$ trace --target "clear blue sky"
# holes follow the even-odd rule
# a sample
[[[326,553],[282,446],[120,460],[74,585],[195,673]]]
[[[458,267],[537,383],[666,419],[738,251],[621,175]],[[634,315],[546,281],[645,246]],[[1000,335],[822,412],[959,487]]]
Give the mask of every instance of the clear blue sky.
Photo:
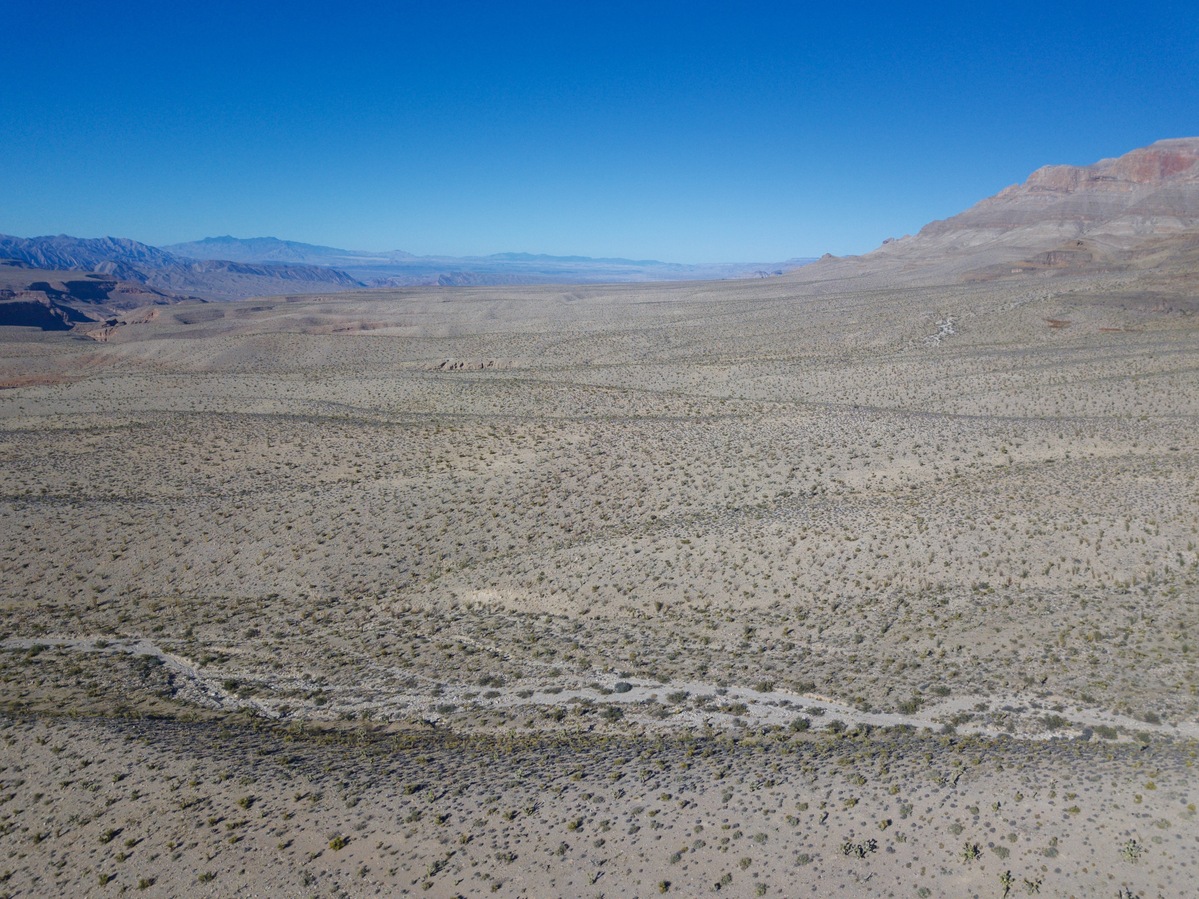
[[[8,0],[3,7],[4,85],[0,99],[0,233],[124,236],[160,245],[212,235],[274,236],[349,248],[456,254],[520,251],[694,261],[774,261],[797,256],[862,252],[959,210],[1049,163],[1086,163],[1164,138],[1199,135],[1199,19],[1193,4],[1145,2],[889,4],[417,2],[380,3],[72,2]]]

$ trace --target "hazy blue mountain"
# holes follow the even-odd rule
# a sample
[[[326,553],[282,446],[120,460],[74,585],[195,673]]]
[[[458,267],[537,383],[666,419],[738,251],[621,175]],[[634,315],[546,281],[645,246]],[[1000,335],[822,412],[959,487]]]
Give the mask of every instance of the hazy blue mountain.
[[[94,272],[141,284],[176,295],[191,295],[208,299],[233,299],[280,293],[298,293],[361,288],[364,284],[340,270],[320,265],[190,258],[126,238],[79,238],[63,235],[26,238],[0,235],[0,259],[9,259],[33,268],[49,270]]]
[[[617,257],[592,257],[575,255],[565,256],[557,256],[546,254],[535,254],[519,252],[494,253],[483,257],[465,257],[470,258],[500,261],[525,262],[584,263],[611,264],[633,266],[660,266],[669,264],[656,260],[634,260]]]
[[[370,252],[349,250],[270,237],[238,238],[227,236],[209,237],[190,242],[168,245],[162,248],[174,255],[194,259],[218,259],[239,262],[274,262],[343,267],[351,263],[385,263],[417,258],[411,254],[401,251]]]
[[[224,235],[168,246],[163,249],[188,258],[218,258],[250,263],[280,262],[337,267],[370,286],[463,285],[624,282],[675,280],[712,280],[776,275],[813,260],[796,258],[782,262],[683,264],[654,260],[506,252],[480,256],[418,256],[401,250],[381,251],[350,250],[278,239],[274,237],[238,238]]]
[[[109,237],[92,239],[67,236],[23,238],[0,235],[0,256],[40,269],[96,272],[173,293],[220,300],[284,293],[306,293],[374,287],[496,285],[563,283],[640,282],[672,280],[712,280],[775,276],[812,260],[794,259],[781,262],[682,264],[645,259],[601,258],[510,252],[472,257],[418,256],[399,250],[375,252],[328,247],[270,237],[238,238],[226,235],[157,248],[133,240]]]
[[[23,238],[0,234],[0,259],[13,259],[37,269],[90,271],[113,275],[121,279],[146,283],[145,272],[175,264],[178,260],[169,253],[155,247],[129,239],[109,237],[90,239],[64,235]]]

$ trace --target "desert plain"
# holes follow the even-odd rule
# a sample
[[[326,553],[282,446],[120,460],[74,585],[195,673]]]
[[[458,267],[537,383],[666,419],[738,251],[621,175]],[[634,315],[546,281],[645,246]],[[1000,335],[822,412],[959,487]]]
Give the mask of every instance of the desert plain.
[[[976,280],[821,276],[819,266],[763,280],[645,285],[428,288],[162,306],[91,334],[0,328],[0,847],[0,893],[11,896],[1047,896],[1166,897],[1194,895],[1199,857],[1199,441],[1199,301],[1189,258],[1175,265],[991,273]]]

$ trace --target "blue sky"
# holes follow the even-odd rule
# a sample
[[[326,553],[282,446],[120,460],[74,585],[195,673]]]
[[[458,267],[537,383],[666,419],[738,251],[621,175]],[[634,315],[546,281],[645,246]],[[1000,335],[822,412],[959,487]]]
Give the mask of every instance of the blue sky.
[[[1165,138],[1199,135],[1199,18],[1187,3],[1026,3],[900,4],[399,2],[390,7],[353,3],[68,3],[12,0],[5,4],[5,90],[0,91],[0,233],[126,236],[159,245],[213,235],[274,236],[341,247],[458,255],[518,251],[697,261],[776,261],[791,257],[860,252],[958,211],[1048,163],[1087,163]]]

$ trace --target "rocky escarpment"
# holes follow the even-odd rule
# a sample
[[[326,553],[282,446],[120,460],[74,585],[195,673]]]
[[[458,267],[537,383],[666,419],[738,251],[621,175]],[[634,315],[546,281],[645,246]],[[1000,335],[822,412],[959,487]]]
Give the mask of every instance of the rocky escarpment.
[[[59,305],[43,296],[39,297],[31,294],[21,294],[5,289],[0,289],[0,326],[31,327],[46,331],[70,330],[77,324],[92,320],[73,309]]]
[[[1035,170],[1024,183],[1010,186],[957,215],[929,223],[915,235],[886,241],[878,249],[862,256],[823,259],[788,276],[796,281],[867,285],[924,284],[1085,271],[1100,272],[1139,267],[1185,267],[1199,245],[1199,137],[1163,140],[1118,157],[1083,166],[1051,165]]]
[[[96,272],[81,275],[77,272],[47,271],[27,268],[12,264],[0,265],[0,326],[36,327],[45,330],[68,330],[77,326],[110,321],[121,317],[122,313],[139,308],[177,302],[179,298],[139,283],[112,278]]]
[[[1005,232],[1023,228],[1051,226],[1080,235],[1095,232],[1120,236],[1199,227],[1199,138],[1161,141],[1119,157],[1084,166],[1052,165],[1038,169],[1023,183],[1009,187],[956,216],[926,225],[917,236],[929,238],[970,231]]]

